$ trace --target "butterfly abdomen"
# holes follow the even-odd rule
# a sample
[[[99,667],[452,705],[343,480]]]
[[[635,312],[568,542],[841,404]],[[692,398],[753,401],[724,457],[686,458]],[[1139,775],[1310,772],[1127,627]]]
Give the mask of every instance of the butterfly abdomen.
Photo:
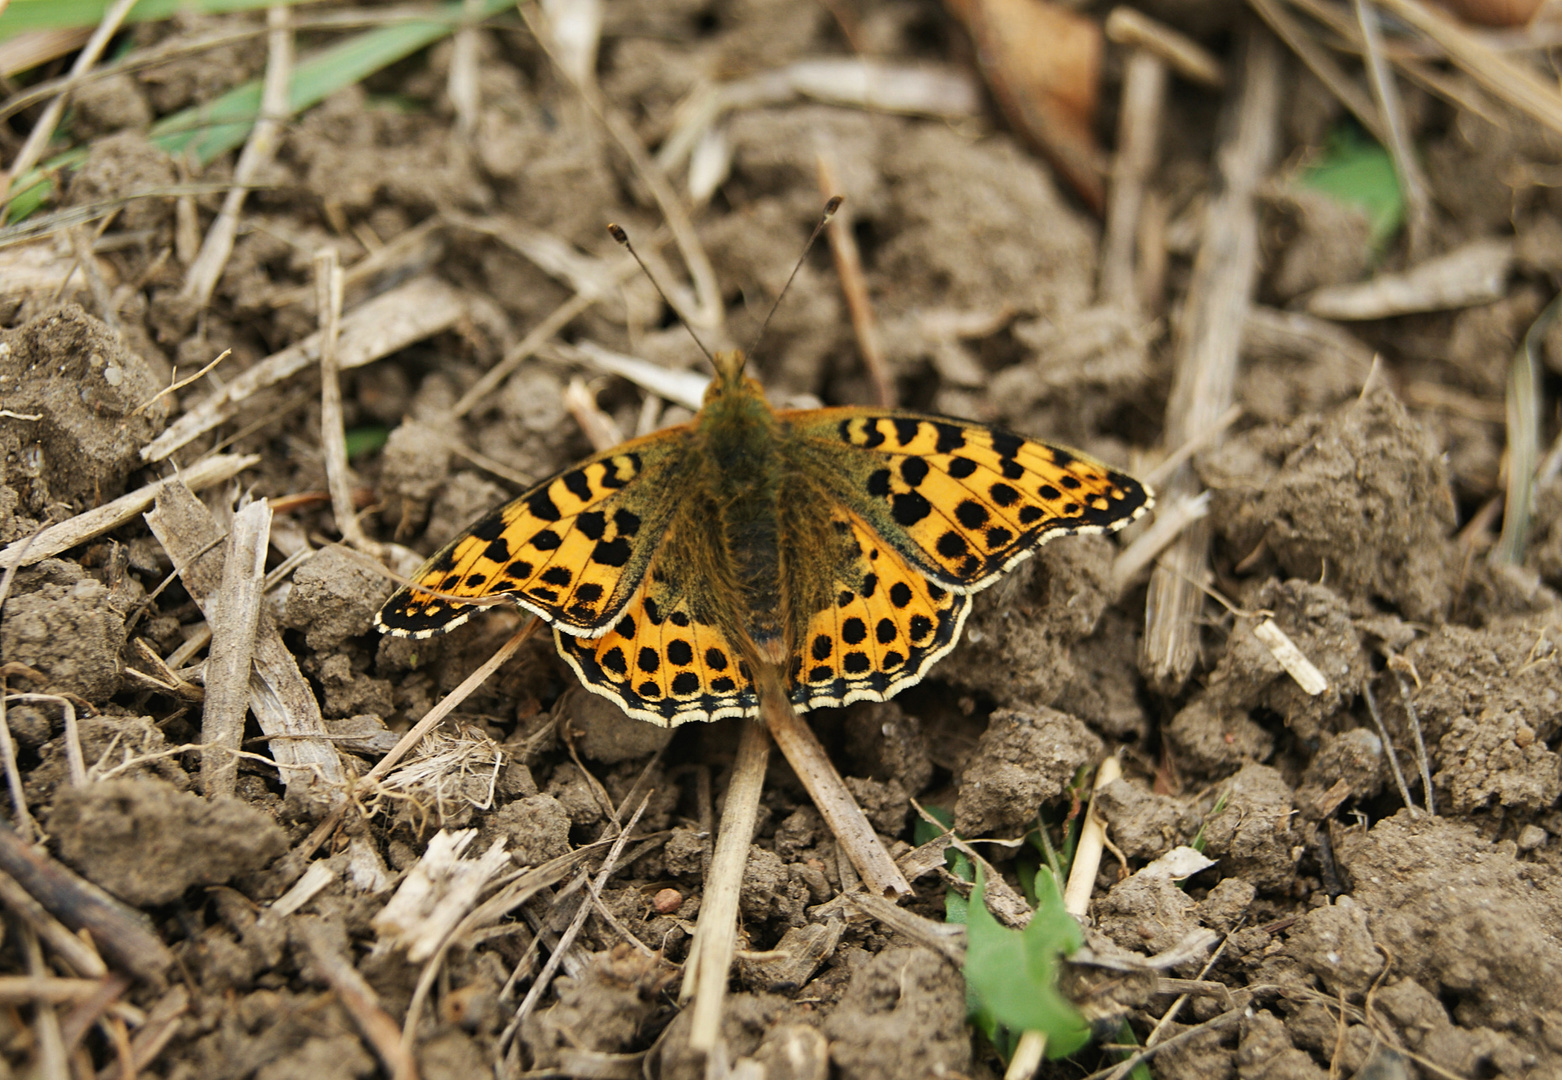
[[[725,385],[708,400],[697,421],[704,452],[706,483],[718,512],[717,520],[699,523],[701,527],[718,533],[741,597],[740,620],[760,656],[778,651],[783,637],[778,508],[782,480],[777,449],[778,428],[775,416],[754,383],[746,380]]]

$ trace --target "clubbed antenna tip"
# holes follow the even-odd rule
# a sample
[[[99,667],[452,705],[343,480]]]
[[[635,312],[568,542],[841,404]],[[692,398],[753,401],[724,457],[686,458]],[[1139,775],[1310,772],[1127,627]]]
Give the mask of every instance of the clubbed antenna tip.
[[[676,313],[678,310],[639,254],[632,245],[626,231],[616,223],[608,223],[607,229],[611,236],[628,251],[654,286],[664,302]],[[680,314],[680,321],[708,360],[715,364],[714,356]]]
[[[750,356],[755,355],[771,320],[794,280],[812,246],[843,202],[845,196],[837,195],[831,197],[827,202],[822,215],[809,237],[792,271],[766,317],[749,351]]]

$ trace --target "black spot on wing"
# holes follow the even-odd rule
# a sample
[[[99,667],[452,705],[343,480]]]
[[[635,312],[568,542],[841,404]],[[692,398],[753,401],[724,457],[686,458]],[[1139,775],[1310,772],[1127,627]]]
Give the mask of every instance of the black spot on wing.
[[[897,494],[891,499],[892,515],[896,523],[904,527],[909,527],[926,518],[932,511],[931,505],[927,499],[918,492],[912,491]]]
[[[497,512],[485,517],[470,529],[470,535],[485,542],[498,539],[508,526],[501,512]]]
[[[560,520],[562,515],[551,498],[546,487],[533,493],[526,501],[527,510],[533,516],[541,520],[551,522]]]
[[[620,536],[611,541],[605,541],[597,543],[591,555],[592,561],[602,565],[621,567],[627,563],[630,555],[630,546],[627,540]]]
[[[562,482],[569,492],[582,502],[586,502],[590,500],[593,494],[591,485],[585,474],[584,470],[576,470],[566,474],[562,478]]]
[[[966,441],[963,431],[957,425],[941,422],[935,422],[934,426],[937,436],[935,451],[940,454],[947,454],[966,446]]]

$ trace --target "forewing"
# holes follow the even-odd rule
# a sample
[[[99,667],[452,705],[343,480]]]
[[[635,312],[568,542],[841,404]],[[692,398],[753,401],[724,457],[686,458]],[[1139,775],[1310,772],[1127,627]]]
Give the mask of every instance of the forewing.
[[[843,508],[834,508],[832,519],[848,540],[832,603],[813,613],[790,667],[792,703],[801,710],[844,705],[857,700],[885,700],[921,679],[928,669],[957,643],[970,598],[940,586],[913,567],[860,519]],[[849,558],[853,544],[858,554]]]
[[[686,429],[671,429],[621,446],[569,468],[485,517],[431,558],[414,577],[414,583],[395,593],[374,618],[380,631],[423,639],[461,624],[477,607],[447,597],[473,601],[506,596],[567,634],[591,636],[610,626],[634,594],[654,552],[667,512],[661,494],[670,468],[674,468]]]
[[[818,470],[832,476],[832,492],[909,561],[942,584],[961,592],[978,591],[1054,536],[1114,531],[1145,513],[1153,504],[1152,494],[1135,479],[1076,452],[970,422],[909,413],[859,408],[845,408],[782,413],[804,450],[837,467]]]
[[[573,637],[555,632],[559,652],[588,689],[617,703],[631,716],[664,726],[736,716],[757,716],[757,697],[750,670],[726,635],[712,622],[696,616],[697,603],[648,576],[623,614],[607,632],[596,638]]]

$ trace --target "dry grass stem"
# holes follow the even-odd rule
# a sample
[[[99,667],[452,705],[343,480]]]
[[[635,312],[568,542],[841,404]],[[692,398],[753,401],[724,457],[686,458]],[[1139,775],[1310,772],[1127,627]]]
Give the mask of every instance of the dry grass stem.
[[[1392,663],[1395,657],[1390,657],[1389,669],[1394,673],[1408,725],[1413,737],[1417,764],[1424,790],[1427,810],[1431,814],[1436,815],[1435,793],[1430,770],[1430,761],[1425,742],[1422,726],[1413,705],[1408,685],[1399,666]]]
[[[155,394],[132,411],[132,415],[140,414],[164,397],[177,392],[198,381],[213,370],[224,360],[232,354],[232,349],[224,349],[219,355],[192,375],[175,381]]]
[[[1519,566],[1523,564],[1535,509],[1535,494],[1541,467],[1541,444],[1545,405],[1543,385],[1545,339],[1562,308],[1562,294],[1558,294],[1530,325],[1510,361],[1505,401],[1507,446],[1506,467],[1506,487],[1502,531],[1489,556],[1493,565]]]
[[[1491,93],[1555,132],[1562,132],[1562,93],[1533,70],[1492,48],[1477,35],[1440,10],[1429,7],[1416,0],[1374,0],[1380,7],[1424,33],[1444,50],[1449,60]]]
[[[425,714],[363,778],[366,783],[380,780],[420,741],[515,653],[540,624],[540,620],[532,616],[483,664]]]
[[[343,270],[344,295],[353,295],[358,291],[373,284],[376,279],[400,280],[426,272],[445,252],[446,217],[436,214],[397,234],[391,239],[371,249]],[[312,300],[316,297],[316,285],[312,282],[276,291],[269,301],[271,307],[277,309]]]
[[[690,273],[693,289],[692,296],[680,285],[668,290],[668,300],[689,325],[702,330],[717,330],[724,324],[725,311],[713,268],[687,212],[661,168],[651,156],[626,118],[603,98],[591,68],[570,64],[546,26],[539,26],[533,9],[523,5],[520,11],[534,37],[581,96],[586,105],[624,153],[634,171],[655,200]]]
[[[1365,282],[1320,288],[1306,297],[1305,311],[1320,318],[1347,321],[1374,320],[1415,313],[1459,309],[1494,302],[1506,295],[1508,278],[1516,256],[1513,238],[1482,237],[1397,273],[1383,273]]]
[[[1365,49],[1365,65],[1388,139],[1387,146],[1391,154],[1405,206],[1409,261],[1420,262],[1427,252],[1432,224],[1432,212],[1429,186],[1408,132],[1398,88],[1384,58],[1382,38],[1376,11],[1370,7],[1368,0],[1352,0]]]
[[[333,511],[339,534],[351,547],[372,554],[378,552],[378,545],[369,539],[359,522],[353,502],[353,484],[348,459],[341,387],[339,346],[343,292],[343,277],[335,249],[327,246],[317,252],[314,259],[320,334],[319,360],[321,379],[321,449]]]
[[[705,880],[698,920],[685,963],[680,1002],[693,998],[689,1045],[696,1052],[711,1056],[720,1038],[720,1024],[729,971],[735,949],[741,883],[756,823],[770,751],[770,737],[759,723],[740,721],[740,740],[729,783],[713,856]]]
[[[0,899],[40,933],[61,956],[82,963],[75,971],[80,975],[97,978],[107,972],[98,952],[119,968],[146,980],[158,980],[175,959],[154,930],[149,919],[25,842],[11,828],[0,826]],[[13,903],[12,885],[21,888],[48,915],[72,931],[87,931],[90,943],[77,940],[73,948],[62,941],[71,934],[45,930],[36,917],[36,908],[29,914],[27,905]]]
[[[570,346],[550,346],[546,353],[562,361],[587,363],[606,372],[622,377],[643,389],[666,400],[693,410],[699,410],[711,377],[696,370],[670,370],[659,365],[608,349],[589,339],[583,339]]]
[[[1079,919],[1085,919],[1105,843],[1105,827],[1098,815],[1093,797],[1085,820],[1063,896],[1064,909]],[[1098,769],[1092,788],[1094,794],[1122,776],[1121,762],[1114,756],[1104,759]]]
[[[737,81],[698,87],[676,107],[672,130],[659,149],[656,161],[669,173],[688,161],[725,113],[785,105],[801,99],[873,111],[926,116],[955,122],[982,114],[983,91],[978,79],[969,71],[949,64],[900,64],[861,56],[848,58],[832,57],[802,60]]]
[[[912,891],[909,883],[891,858],[811,729],[792,707],[782,691],[766,694],[761,688],[761,715],[772,737],[805,788],[834,836],[840,848],[847,856],[870,892],[883,896],[904,896]]]
[[[1498,127],[1506,127],[1503,110],[1480,91],[1472,81],[1457,73],[1449,73],[1418,57],[1435,57],[1439,63],[1447,54],[1434,41],[1423,40],[1410,43],[1384,41],[1383,53],[1406,77],[1460,110],[1468,112]],[[1358,55],[1366,54],[1359,23],[1347,6],[1323,0],[1287,0],[1290,4],[1335,34],[1344,48]]]
[[[1004,1074],[1004,1080],[1028,1080],[1035,1075],[1044,1060],[1047,1042],[1047,1036],[1040,1031],[1028,1030],[1021,1033]]]
[[[206,670],[202,733],[201,783],[207,798],[232,794],[236,783],[238,759],[230,751],[240,748],[250,697],[250,676],[260,615],[272,512],[264,498],[245,507],[234,518],[224,558],[220,590],[207,606],[212,643]]]
[[[1249,0],[1250,4],[1265,23],[1352,114],[1380,144],[1387,144],[1388,138],[1384,123],[1372,98],[1339,63],[1283,5],[1281,0]]]
[[[1110,582],[1113,595],[1120,596],[1138,580],[1140,575],[1192,524],[1206,517],[1209,505],[1209,492],[1203,492],[1195,496],[1182,495],[1158,501],[1153,522],[1114,558]]]
[[[1104,759],[1098,768],[1093,785],[1093,794],[1070,869],[1068,881],[1063,891],[1063,904],[1066,911],[1082,922],[1086,921],[1090,901],[1106,842],[1105,826],[1097,814],[1094,793],[1121,777],[1121,765],[1115,755]],[[1035,1075],[1045,1057],[1046,1035],[1038,1031],[1024,1031],[1005,1073],[1005,1080],[1026,1080]]]
[[[303,792],[307,798],[339,798],[347,777],[323,722],[318,701],[284,643],[273,616],[262,606],[255,635],[249,706],[264,733],[275,740],[268,747],[288,789]],[[175,480],[161,485],[154,508],[145,515],[148,526],[172,559],[188,592],[212,622],[210,602],[222,583],[222,554],[211,550],[199,554],[222,534],[209,512],[186,486]]]
[[[335,864],[333,859],[320,860],[309,864],[302,877],[268,907],[260,917],[274,921],[279,920],[299,910],[323,889],[334,882],[339,877],[339,869]]]
[[[1369,712],[1382,740],[1384,753],[1388,760],[1404,805],[1413,812],[1418,810],[1411,796],[1394,747],[1392,737],[1388,731],[1384,722],[1371,686],[1371,677],[1363,681],[1363,696],[1368,706]],[[1426,790],[1431,791],[1429,785]]]
[[[450,63],[446,86],[446,92],[456,117],[456,134],[463,139],[469,138],[476,127],[481,101],[479,82],[479,55],[480,35],[476,24],[481,5],[479,0],[463,0],[463,14],[468,21],[452,37]]]
[[[27,140],[7,171],[0,178],[0,204],[8,203],[11,186],[15,179],[31,170],[41,158],[52,139],[65,108],[66,94],[62,92],[51,100],[29,133]],[[74,60],[71,71],[72,78],[79,76],[93,66],[135,4],[137,0],[115,0],[106,9],[99,24]]]
[[[888,360],[884,352],[861,258],[853,230],[853,216],[850,201],[842,199],[825,230],[861,357],[874,391],[876,404],[886,408],[896,405],[896,395]],[[828,200],[840,193],[834,154],[827,148],[815,152],[820,194]]]
[[[113,297],[93,249],[93,239],[87,235],[85,225],[66,230],[75,258],[76,264],[85,278],[95,306],[102,321],[117,335],[123,333],[123,327],[118,317]],[[56,303],[60,300],[69,281],[67,276],[55,298]],[[105,219],[100,225],[106,226],[110,219]]]
[[[46,1001],[57,1004],[83,1000],[97,993],[104,983],[99,979],[57,977],[52,975],[30,976],[0,976],[0,1003],[7,1005],[22,1005],[36,1001]]]
[[[1329,690],[1329,681],[1273,619],[1266,618],[1255,625],[1252,630],[1253,634],[1266,648],[1292,679],[1310,696],[1316,696]]]
[[[122,1065],[117,1069],[111,1066],[99,1072],[97,1080],[133,1080],[137,1070],[143,1070],[149,1067],[180,1029],[182,1018],[189,1008],[189,992],[182,984],[172,988],[157,1001],[131,1040],[131,1058],[128,1066]]]
[[[81,744],[75,705],[70,698],[62,695],[30,693],[10,693],[5,696],[7,701],[47,703],[59,705],[62,709],[64,730],[64,746],[67,762],[67,778],[72,787],[85,786],[88,781]]]
[[[38,832],[36,823],[28,810],[23,784],[17,762],[15,744],[11,734],[6,714],[7,689],[4,674],[0,672],[0,766],[3,766],[17,826],[21,831],[22,838],[29,843],[37,840]],[[0,612],[2,614],[20,562],[19,558],[6,565],[0,577]],[[18,548],[20,555],[25,556],[40,534],[36,531],[12,546]]]
[[[330,987],[394,1080],[417,1080],[418,1072],[415,1056],[401,1041],[399,1028],[380,1004],[378,996],[348,956],[344,955],[335,947],[322,919],[310,916],[299,923],[299,934],[317,971]]]
[[[455,437],[436,432],[442,435],[445,443],[453,453],[482,470],[525,489],[536,483],[536,477],[518,471],[468,447]],[[416,420],[407,420],[403,425],[416,424]]]
[[[91,38],[94,27],[61,27],[20,32],[0,43],[0,77],[9,79],[77,51]],[[46,101],[55,95],[63,93],[73,80],[67,76],[59,79],[48,80],[46,86],[32,88],[29,104]],[[9,107],[0,112],[0,118],[7,117],[17,110]]]
[[[1220,60],[1197,42],[1174,28],[1131,7],[1120,6],[1113,9],[1105,21],[1104,30],[1107,40],[1131,50],[1143,50],[1161,59],[1182,77],[1212,89],[1223,89],[1227,80]]]
[[[18,923],[29,927],[42,938],[56,956],[72,971],[83,978],[97,979],[107,975],[109,968],[90,941],[76,936],[15,880],[6,874],[0,874],[0,904]],[[0,837],[0,846],[6,842]]]
[[[1178,447],[1144,476],[1144,484],[1157,489],[1166,482],[1186,463],[1206,448],[1215,444],[1221,439],[1228,428],[1241,418],[1243,411],[1240,405],[1234,404],[1223,413],[1208,427]]]
[[[359,367],[456,325],[469,308],[460,291],[432,276],[422,276],[390,290],[355,307],[343,317],[339,356],[342,370]],[[143,462],[161,461],[178,449],[233,417],[246,399],[301,372],[318,362],[321,334],[317,332],[251,366],[218,391],[189,409],[140,452]]]
[[[234,168],[232,184],[186,276],[180,295],[198,310],[206,308],[230,257],[250,184],[269,167],[279,147],[286,120],[291,113],[289,90],[293,69],[293,35],[289,4],[272,4],[267,11],[267,58],[259,112]]]
[[[478,834],[476,828],[453,831],[440,830],[430,841],[416,865],[407,874],[392,897],[370,921],[382,947],[405,951],[408,960],[419,963],[434,955],[448,935],[474,906],[485,885],[511,863],[501,835],[476,859],[461,858]]]
[[[51,1002],[37,1002],[34,1011],[33,1026],[35,1059],[38,1075],[44,1080],[71,1080],[67,1051],[57,1012]],[[38,938],[29,927],[22,926],[18,935],[20,948],[29,973],[35,977],[45,977],[49,972]]]
[[[38,827],[28,809],[22,780],[17,763],[15,743],[10,732],[6,703],[8,697],[4,680],[0,677],[0,763],[3,767],[12,804],[15,823],[22,837],[29,842],[35,842],[38,836]],[[0,607],[3,607],[3,596],[0,596]]]
[[[956,967],[962,966],[966,956],[964,927],[958,924],[939,922],[901,907],[891,900],[864,892],[843,893],[848,904],[870,915],[884,925],[914,941],[938,952]]]
[[[529,358],[573,320],[597,302],[602,297],[594,291],[578,292],[552,312],[533,328],[491,368],[456,402],[449,413],[452,418],[462,417],[478,404],[489,401],[496,390]]]
[[[573,918],[557,942],[515,1014],[511,1027],[518,1030],[551,984],[552,979],[592,910],[591,895],[597,895],[614,872],[624,847],[649,803],[650,797],[648,792],[642,799],[627,824],[618,834],[600,869],[594,878],[582,878],[583,892]],[[407,1025],[404,1031],[404,1041],[409,1045],[414,1029],[415,1014],[409,1012]]]
[[[1137,313],[1144,300],[1139,296],[1135,254],[1146,187],[1159,159],[1158,142],[1167,82],[1167,61],[1147,48],[1135,48],[1130,52],[1125,69],[1118,129],[1117,152],[1112,165],[1104,231],[1101,246],[1101,266],[1097,296],[1099,302],[1116,305]],[[1128,9],[1118,8],[1112,13],[1113,20]]]
[[[1206,211],[1204,229],[1175,344],[1176,365],[1167,410],[1165,438],[1172,445],[1185,444],[1219,421],[1233,402],[1242,330],[1258,275],[1258,189],[1271,166],[1278,134],[1283,60],[1274,37],[1260,28],[1248,32],[1244,67],[1230,131],[1214,154],[1220,178],[1219,192]],[[1152,575],[1141,664],[1154,684],[1163,688],[1181,686],[1196,664],[1199,648],[1197,617],[1203,598],[1188,580],[1202,578],[1207,562],[1210,531],[1206,521],[1192,523],[1167,553],[1169,564]],[[1196,494],[1198,482],[1186,466],[1166,484],[1166,499]]]
[[[1364,386],[1372,370],[1375,354],[1373,349],[1347,330],[1333,322],[1299,311],[1287,311],[1255,304],[1249,310],[1243,326],[1242,339],[1244,351],[1250,354],[1281,356],[1303,361],[1310,360],[1321,352],[1335,353],[1343,361],[1350,379]]]
[[[616,421],[599,407],[594,395],[581,378],[574,376],[568,384],[563,396],[563,403],[596,452],[604,451],[624,441],[624,436]]]

